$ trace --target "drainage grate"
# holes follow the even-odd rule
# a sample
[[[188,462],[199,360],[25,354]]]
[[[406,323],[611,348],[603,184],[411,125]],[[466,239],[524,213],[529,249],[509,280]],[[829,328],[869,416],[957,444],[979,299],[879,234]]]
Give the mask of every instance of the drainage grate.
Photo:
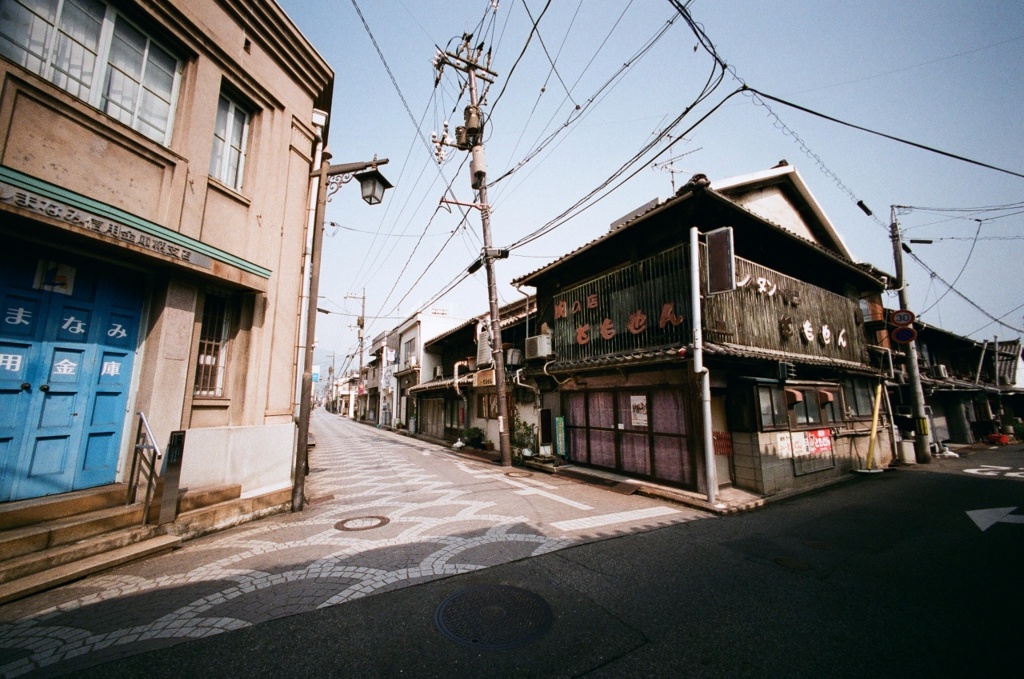
[[[340,531],[361,531],[374,529],[386,525],[390,522],[389,518],[382,516],[368,516],[364,517],[357,517],[346,519],[335,524],[335,528]]]
[[[480,585],[461,590],[446,598],[436,610],[434,616],[435,623],[440,631],[451,640],[468,647],[487,650],[502,650],[524,646],[540,639],[549,631],[553,618],[551,610],[546,601],[537,594],[517,587],[504,585]]]
[[[519,478],[530,477],[534,475],[530,472],[522,471],[510,471],[505,473],[506,476],[511,477]]]

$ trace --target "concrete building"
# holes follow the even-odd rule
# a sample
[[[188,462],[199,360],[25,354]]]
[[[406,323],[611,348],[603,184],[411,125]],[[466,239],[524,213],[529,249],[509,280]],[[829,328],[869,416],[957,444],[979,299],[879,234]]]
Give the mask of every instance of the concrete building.
[[[299,347],[303,345],[303,299],[308,257],[311,167],[317,167],[333,88],[334,73],[272,0],[148,0],[140,2],[5,0],[0,39],[0,231],[4,244],[0,255],[0,503],[123,482],[131,465],[139,414],[143,412],[158,446],[165,447],[173,431],[185,432],[180,484],[189,488],[235,484],[243,497],[264,498],[264,508],[287,506],[295,446]]]

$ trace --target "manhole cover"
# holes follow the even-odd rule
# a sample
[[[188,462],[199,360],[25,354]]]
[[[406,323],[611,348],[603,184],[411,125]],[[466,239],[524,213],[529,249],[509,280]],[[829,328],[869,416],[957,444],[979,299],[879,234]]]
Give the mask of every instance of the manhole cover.
[[[511,477],[519,478],[524,477],[531,477],[533,474],[529,472],[521,471],[511,471],[505,473],[506,476]]]
[[[514,648],[526,645],[542,638],[550,629],[553,617],[549,605],[537,594],[514,586],[498,585],[480,585],[461,590],[453,594],[440,604],[434,615],[435,623],[440,631],[453,641],[468,647],[489,650],[500,650]]]
[[[828,550],[832,547],[828,543],[820,541],[814,540],[805,540],[804,544],[808,547],[819,550]]]
[[[776,564],[793,570],[799,570],[803,571],[810,570],[810,565],[799,559],[788,557],[779,557],[774,560]]]
[[[389,523],[390,519],[383,516],[368,516],[364,517],[357,517],[346,519],[334,525],[336,529],[342,531],[359,531],[368,530],[381,527]]]

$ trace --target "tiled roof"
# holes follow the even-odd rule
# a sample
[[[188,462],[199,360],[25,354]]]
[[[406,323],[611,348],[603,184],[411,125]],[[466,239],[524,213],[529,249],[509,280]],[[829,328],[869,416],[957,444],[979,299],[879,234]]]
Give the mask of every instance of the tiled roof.
[[[704,343],[704,355],[760,360],[829,367],[848,372],[874,375],[879,373],[878,369],[872,366],[854,361],[813,356],[744,346],[727,343]],[[685,345],[679,344],[620,354],[616,354],[570,361],[553,361],[545,365],[543,371],[561,373],[608,368],[625,368],[644,365],[675,363],[682,364],[679,352]]]
[[[873,267],[855,262],[839,252],[821,245],[803,236],[799,235],[735,202],[728,197],[711,188],[698,188],[693,180],[702,175],[696,175],[688,184],[683,186],[674,197],[637,214],[631,219],[615,230],[609,231],[542,267],[513,280],[514,285],[528,279],[541,272],[559,265],[586,250],[633,227],[644,220],[653,212],[660,212],[702,193],[773,228],[806,246],[815,250],[870,277],[877,279],[880,272]],[[841,242],[836,233],[827,225],[830,232]]]
[[[511,326],[523,320],[526,316],[526,306],[522,299],[500,308],[499,313],[500,325],[503,329]],[[449,337],[490,317],[489,311],[470,319],[459,325],[437,336],[427,339],[424,345],[430,345]],[[536,309],[536,302],[534,296],[529,296],[529,303],[530,313],[534,313]],[[510,313],[513,309],[516,313]]]
[[[845,371],[869,374],[879,374],[879,370],[871,365],[849,360],[812,356],[775,350],[758,348],[728,343],[705,343],[704,348],[706,354],[739,358],[779,361],[797,364],[831,367]]]

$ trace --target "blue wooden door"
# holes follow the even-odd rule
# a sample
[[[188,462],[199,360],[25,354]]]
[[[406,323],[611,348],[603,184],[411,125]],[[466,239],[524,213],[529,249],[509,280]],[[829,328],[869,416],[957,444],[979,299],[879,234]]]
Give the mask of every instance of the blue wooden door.
[[[138,276],[117,267],[97,264],[63,255],[46,258],[0,256],[0,461],[0,501],[36,497],[107,484],[115,480],[124,426],[141,311],[142,283]]]

